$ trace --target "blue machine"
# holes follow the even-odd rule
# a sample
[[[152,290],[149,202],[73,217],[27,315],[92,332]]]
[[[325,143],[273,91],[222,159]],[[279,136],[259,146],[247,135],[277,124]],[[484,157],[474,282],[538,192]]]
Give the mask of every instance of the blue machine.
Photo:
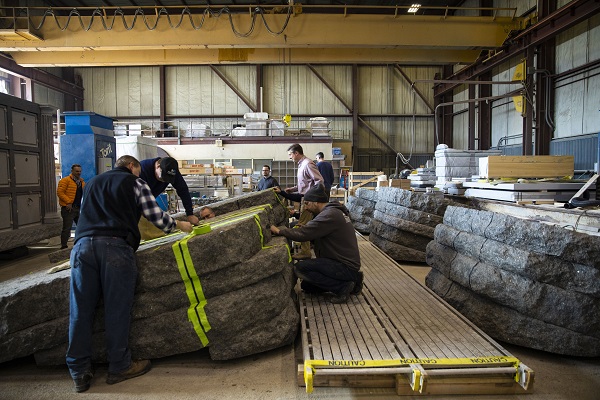
[[[65,120],[65,135],[61,136],[60,140],[61,162],[62,176],[69,176],[72,164],[78,164],[82,165],[82,177],[86,182],[94,176],[106,171],[112,170],[116,160],[116,141],[114,137],[114,130],[113,119],[91,112],[64,112]]]

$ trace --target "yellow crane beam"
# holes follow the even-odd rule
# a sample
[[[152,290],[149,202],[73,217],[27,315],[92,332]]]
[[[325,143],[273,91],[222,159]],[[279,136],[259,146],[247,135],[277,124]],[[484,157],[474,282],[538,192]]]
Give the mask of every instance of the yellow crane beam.
[[[430,63],[473,62],[482,49],[492,49],[500,47],[511,30],[518,29],[520,19],[509,17],[493,17],[417,16],[303,14],[292,16],[282,33],[278,35],[272,33],[283,29],[286,19],[285,15],[264,15],[265,20],[271,31],[267,29],[261,18],[257,18],[254,28],[250,33],[251,16],[243,14],[229,16],[207,18],[200,29],[194,29],[189,22],[184,22],[177,28],[171,28],[165,20],[159,20],[155,30],[150,30],[138,19],[135,24],[132,16],[124,16],[125,25],[119,17],[110,30],[106,30],[97,16],[91,24],[90,17],[80,17],[84,27],[91,26],[89,30],[83,29],[79,23],[72,20],[66,30],[67,17],[46,20],[39,30],[19,31],[17,41],[14,30],[0,34],[0,51],[10,53],[17,63],[30,66],[53,65],[93,65],[178,64],[232,62],[267,63],[279,62],[280,49],[292,49],[297,62],[397,62]],[[30,26],[39,26],[41,17],[32,17]]]

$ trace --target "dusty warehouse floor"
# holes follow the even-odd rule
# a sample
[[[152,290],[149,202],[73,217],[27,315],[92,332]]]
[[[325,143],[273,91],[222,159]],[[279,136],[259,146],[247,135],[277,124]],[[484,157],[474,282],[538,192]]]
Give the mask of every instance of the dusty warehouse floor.
[[[91,400],[100,399],[216,399],[399,399],[392,389],[362,389],[316,387],[312,394],[307,394],[304,388],[298,386],[296,376],[297,366],[301,361],[301,346],[298,339],[295,346],[290,346],[232,361],[218,362],[210,360],[205,350],[199,352],[153,360],[153,369],[146,375],[114,385],[106,385],[106,366],[99,365],[90,391],[80,394],[72,393],[72,384],[66,366],[38,368],[31,357],[0,364],[0,399],[58,399],[83,398]],[[555,400],[562,399],[595,400],[600,399],[600,358],[587,358],[565,357],[503,343],[507,350],[535,371],[534,394],[502,396],[495,395],[483,396],[438,396],[437,399],[482,399]],[[10,278],[48,267],[47,253],[59,249],[54,240],[30,248],[30,254],[17,260],[0,261],[0,283]],[[429,269],[426,265],[415,264],[402,266],[422,283]],[[403,396],[410,399],[424,398],[419,396]]]

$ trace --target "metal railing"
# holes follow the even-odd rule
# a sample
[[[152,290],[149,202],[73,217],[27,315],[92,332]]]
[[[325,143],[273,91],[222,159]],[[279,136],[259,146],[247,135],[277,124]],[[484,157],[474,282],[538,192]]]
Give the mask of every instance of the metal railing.
[[[114,136],[140,136],[152,138],[164,138],[171,139],[176,138],[180,140],[184,138],[188,139],[214,137],[230,137],[238,139],[268,137],[303,137],[318,138],[327,137],[338,140],[351,140],[351,134],[350,130],[320,129],[311,130],[299,127],[307,121],[297,120],[295,126],[270,128],[247,128],[244,133],[242,120],[214,120],[211,125],[192,120],[173,120],[169,121],[147,120],[136,120],[114,121]],[[65,123],[53,123],[54,137],[56,138],[65,133]],[[236,127],[243,128],[236,131]],[[249,130],[252,134],[247,134]]]

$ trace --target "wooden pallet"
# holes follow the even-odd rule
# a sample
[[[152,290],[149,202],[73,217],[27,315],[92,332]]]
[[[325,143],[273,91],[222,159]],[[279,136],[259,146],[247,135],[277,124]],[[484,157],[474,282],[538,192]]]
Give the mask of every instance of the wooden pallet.
[[[431,291],[417,282],[394,261],[369,242],[360,237],[359,242],[365,282],[362,295],[352,296],[347,304],[330,304],[325,296],[301,293],[300,302],[304,364],[298,367],[298,384],[306,386],[309,393],[314,386],[395,387],[398,395],[465,394],[512,394],[530,392],[533,388],[533,372]]]

